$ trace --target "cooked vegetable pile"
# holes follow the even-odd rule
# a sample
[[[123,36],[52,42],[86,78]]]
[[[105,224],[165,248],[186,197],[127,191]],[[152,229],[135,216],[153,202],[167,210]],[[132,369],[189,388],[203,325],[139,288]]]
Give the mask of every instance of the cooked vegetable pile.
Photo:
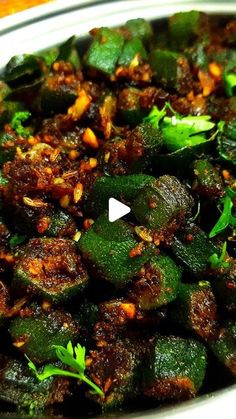
[[[120,28],[95,28],[90,32],[91,38],[79,41],[72,37],[59,47],[38,54],[14,56],[7,64],[0,83],[0,320],[1,333],[0,354],[0,410],[21,412],[24,416],[47,412],[76,416],[133,407],[154,407],[163,403],[185,400],[233,383],[236,375],[236,43],[236,19],[210,17],[198,11],[174,14],[165,22],[149,23],[140,18],[129,21]],[[112,197],[131,207],[131,211],[124,219],[108,222],[108,200]]]

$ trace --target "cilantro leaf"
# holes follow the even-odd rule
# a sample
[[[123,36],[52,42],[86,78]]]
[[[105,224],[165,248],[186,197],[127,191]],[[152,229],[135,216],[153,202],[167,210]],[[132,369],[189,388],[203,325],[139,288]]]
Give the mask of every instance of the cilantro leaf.
[[[92,392],[97,394],[103,396],[102,390],[87,377],[84,373],[86,368],[85,361],[86,349],[79,344],[78,344],[73,348],[71,341],[69,341],[66,348],[60,345],[54,345],[52,346],[55,350],[58,358],[61,362],[70,367],[72,371],[59,368],[52,364],[48,364],[44,367],[42,372],[39,372],[33,362],[25,355],[28,362],[28,367],[32,370],[39,381],[42,381],[52,376],[65,376],[69,377],[76,378],[86,383],[92,388]]]
[[[225,91],[228,96],[234,96],[236,92],[236,74],[232,72],[224,72],[223,79],[224,83]]]
[[[229,266],[229,262],[226,261],[227,249],[227,242],[225,241],[223,245],[222,250],[220,257],[218,257],[218,255],[216,253],[212,254],[208,260],[210,262],[211,266],[212,269],[216,269],[221,268],[221,267],[226,268]]]
[[[27,111],[22,111],[20,112],[15,112],[15,114],[13,116],[10,124],[17,134],[23,136],[29,136],[30,134],[31,133],[29,128],[25,128],[22,124],[24,122],[31,116],[31,113]]]
[[[9,241],[9,244],[11,248],[13,248],[20,244],[24,242],[27,236],[25,235],[21,235],[15,234],[17,235],[12,236]]]
[[[188,116],[182,116],[173,110],[173,109],[168,101],[160,111],[155,105],[152,109],[149,115],[143,120],[151,123],[155,126],[160,128],[163,134],[164,140],[164,144],[168,150],[172,152],[185,147],[191,147],[204,142],[207,141],[206,133],[214,128],[216,124],[211,121],[211,116],[207,115],[195,116],[190,115]],[[174,114],[171,116],[167,116],[167,108]]]
[[[227,187],[225,196],[220,200],[220,204],[223,205],[223,209],[220,217],[212,229],[209,234],[209,237],[212,238],[214,237],[223,231],[229,226],[236,226],[236,218],[232,215],[232,211],[233,205],[232,198],[236,198],[236,191],[233,191],[231,188]]]

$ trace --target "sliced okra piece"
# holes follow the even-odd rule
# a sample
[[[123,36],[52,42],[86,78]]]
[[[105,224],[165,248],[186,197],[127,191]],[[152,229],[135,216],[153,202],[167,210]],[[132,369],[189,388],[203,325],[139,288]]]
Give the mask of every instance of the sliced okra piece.
[[[228,267],[216,271],[211,283],[219,304],[221,306],[227,309],[231,313],[236,313],[236,263],[230,263]]]
[[[2,132],[0,134],[0,165],[8,161],[13,160],[16,152],[16,136],[13,134]]]
[[[63,377],[51,377],[46,380],[40,381],[30,371],[26,365],[24,366],[20,361],[12,359],[0,359],[1,370],[0,375],[0,400],[14,405],[19,413],[32,416],[36,413],[40,413],[48,406],[63,401],[65,395],[68,394],[68,388],[69,384],[68,380]]]
[[[158,232],[164,231],[168,232],[169,231],[174,232],[178,227],[186,216],[190,211],[193,205],[193,199],[189,194],[185,186],[181,184],[177,178],[173,176],[165,175],[150,183],[149,183],[140,190],[133,203],[132,209],[136,218],[140,224],[145,226]]]
[[[137,194],[139,190],[147,184],[155,179],[153,176],[142,174],[133,174],[135,175],[111,176],[104,176],[97,179],[94,183],[91,191],[89,195],[87,204],[86,208],[92,216],[96,217],[108,209],[108,202],[110,197],[120,200],[125,203],[129,205],[133,200]]]
[[[194,11],[176,13],[168,19],[168,28],[170,36],[171,43],[173,47],[179,50],[183,49],[192,44],[194,40],[199,37],[204,33],[206,36],[208,28],[208,16],[200,11],[192,10]]]
[[[138,56],[144,60],[147,59],[147,53],[142,42],[140,38],[135,37],[125,42],[123,49],[118,61],[118,65],[123,66],[129,66],[133,59]]]
[[[176,298],[181,275],[181,271],[171,258],[165,254],[161,254],[153,257],[147,264],[145,264],[142,268],[137,276],[132,283],[129,293],[129,297],[133,300],[140,309],[146,310],[150,310],[158,308],[171,302]]]
[[[72,216],[71,215],[60,210],[54,212],[52,216],[50,218],[50,224],[48,228],[45,232],[45,235],[49,237],[67,237],[65,236],[72,237],[76,232],[76,224]]]
[[[99,71],[108,75],[110,75],[115,72],[116,65],[121,54],[124,43],[124,37],[115,30],[104,27],[95,30],[94,34],[94,38],[84,57],[85,64],[86,66]]]
[[[129,168],[129,171],[133,173],[142,172],[146,168],[151,165],[153,157],[157,154],[161,148],[163,144],[163,136],[160,129],[155,127],[151,123],[147,122],[143,122],[130,131],[127,137],[126,144],[126,154],[125,158]]]
[[[223,181],[219,174],[217,170],[209,161],[205,159],[196,160],[193,165],[193,169],[195,177],[194,183],[192,188],[202,195],[215,198],[222,196],[224,193],[224,188]]]
[[[40,95],[40,106],[41,110],[44,114],[49,115],[56,113],[61,113],[66,112],[69,107],[74,103],[78,95],[78,87],[77,83],[72,84],[60,83],[60,74],[50,74],[45,81],[42,87]]]
[[[153,347],[145,363],[143,377],[143,391],[146,396],[162,400],[182,400],[194,397],[202,385],[205,376],[206,364],[206,351],[204,345],[194,340],[170,336],[171,337],[159,337],[157,336],[153,344]]]
[[[184,56],[175,52],[167,50],[156,49],[150,52],[149,60],[151,67],[154,72],[154,75],[156,82],[161,84],[164,88],[176,90],[179,93],[183,95],[187,93],[191,90],[191,73],[188,61]]]
[[[91,352],[89,360],[88,373],[96,383],[98,383],[104,394],[103,398],[89,394],[87,395],[101,405],[104,411],[109,410],[122,405],[126,401],[135,397],[139,393],[139,389],[141,369],[139,350],[136,345],[131,344],[127,339],[126,341],[118,340],[117,341],[92,351]]]
[[[29,308],[31,312],[29,317],[17,317],[12,320],[10,324],[9,330],[12,340],[14,346],[29,357],[34,362],[39,364],[57,359],[53,345],[57,345],[66,346],[70,339],[73,343],[77,339],[79,327],[77,322],[72,318],[71,314],[65,312],[61,310],[56,310],[44,311],[37,306]]]
[[[220,362],[225,365],[230,372],[236,377],[236,324],[233,322],[228,322],[222,328],[219,333],[218,337],[215,341],[211,342],[210,347],[213,352]]]
[[[228,23],[225,28],[224,35],[225,35],[225,39],[230,46],[235,46],[236,44],[236,20],[234,19],[229,22]]]
[[[47,299],[55,302],[59,302],[67,300],[83,290],[88,280],[88,276],[80,257],[75,243],[71,240],[58,238],[36,238],[30,240],[26,246],[24,251],[18,263],[15,268],[14,275],[14,286],[30,289],[32,293],[38,294]]]
[[[145,248],[137,242],[135,235],[131,226],[122,220],[118,220],[114,222],[109,222],[107,214],[104,214],[99,217],[88,231],[83,234],[78,244],[84,259],[91,268],[95,276],[109,282],[117,288],[121,288],[125,286],[141,268],[144,263],[148,260],[153,249],[150,244]]]
[[[189,223],[180,231],[176,234],[173,240],[171,247],[172,252],[176,259],[190,272],[198,277],[204,275],[208,270],[210,266],[209,263],[209,259],[214,253],[218,253],[218,248],[210,241],[208,237],[197,225]]]
[[[149,41],[153,34],[153,29],[151,23],[147,21],[142,18],[135,18],[137,19],[132,19],[127,21],[124,27],[125,30],[131,38],[137,37],[143,40],[144,41]]]
[[[219,131],[217,138],[217,148],[220,158],[229,162],[233,164],[234,165],[236,165],[236,151],[235,147],[236,137],[236,118],[232,117],[228,122],[224,124],[223,129]]]
[[[119,92],[118,101],[118,117],[122,123],[128,124],[132,127],[134,127],[142,122],[143,118],[147,116],[148,110],[142,107],[140,103],[140,90],[134,87],[128,87],[123,89]]]
[[[217,307],[215,297],[211,289],[210,283],[206,281],[203,281],[198,284],[181,284],[179,285],[177,297],[170,309],[170,314],[175,324],[187,330],[192,331],[205,340],[213,339],[216,336],[218,324]]]

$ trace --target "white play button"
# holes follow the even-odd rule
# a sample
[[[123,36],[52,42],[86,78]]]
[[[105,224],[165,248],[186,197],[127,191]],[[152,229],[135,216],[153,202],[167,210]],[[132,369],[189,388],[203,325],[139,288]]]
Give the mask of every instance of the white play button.
[[[125,215],[128,214],[131,210],[128,206],[117,200],[113,198],[111,198],[109,199],[108,212],[108,217],[110,222],[113,222],[121,218]]]

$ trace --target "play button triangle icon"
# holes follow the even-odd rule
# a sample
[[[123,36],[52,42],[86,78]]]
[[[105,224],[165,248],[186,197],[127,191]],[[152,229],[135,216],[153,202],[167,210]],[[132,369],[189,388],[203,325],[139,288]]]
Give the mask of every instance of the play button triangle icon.
[[[108,217],[110,222],[113,222],[121,218],[130,212],[132,210],[128,206],[119,201],[114,198],[110,198],[109,200],[108,207]]]

